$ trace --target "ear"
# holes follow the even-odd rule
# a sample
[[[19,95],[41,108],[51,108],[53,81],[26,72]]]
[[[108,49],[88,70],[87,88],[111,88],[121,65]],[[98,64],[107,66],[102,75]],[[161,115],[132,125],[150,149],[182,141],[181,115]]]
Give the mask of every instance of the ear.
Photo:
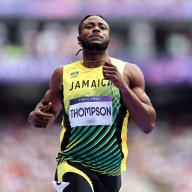
[[[79,36],[77,36],[78,44],[81,45],[81,37]]]

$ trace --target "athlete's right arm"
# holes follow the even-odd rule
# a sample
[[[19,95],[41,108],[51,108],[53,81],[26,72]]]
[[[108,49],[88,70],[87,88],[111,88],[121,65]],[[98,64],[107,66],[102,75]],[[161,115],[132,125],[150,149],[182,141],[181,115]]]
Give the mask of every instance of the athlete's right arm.
[[[60,112],[62,107],[62,104],[60,98],[60,93],[59,93],[62,83],[62,81],[63,67],[58,67],[54,72],[50,80],[49,87],[49,89],[45,94],[43,98],[37,105],[33,111],[29,114],[28,118],[28,122],[32,125],[38,128],[45,128],[52,125]]]

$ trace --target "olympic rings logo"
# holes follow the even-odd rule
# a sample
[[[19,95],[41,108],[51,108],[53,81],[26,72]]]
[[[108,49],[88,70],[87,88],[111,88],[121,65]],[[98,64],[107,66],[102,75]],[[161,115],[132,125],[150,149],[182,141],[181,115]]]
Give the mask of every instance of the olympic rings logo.
[[[93,119],[89,119],[85,121],[87,122],[85,123],[91,124],[95,123],[95,120]]]

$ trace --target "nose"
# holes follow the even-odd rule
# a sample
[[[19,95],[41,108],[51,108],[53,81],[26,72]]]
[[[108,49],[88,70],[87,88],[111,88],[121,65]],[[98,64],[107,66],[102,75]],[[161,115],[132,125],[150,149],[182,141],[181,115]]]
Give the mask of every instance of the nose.
[[[93,32],[100,32],[100,30],[98,26],[96,26],[93,28]]]

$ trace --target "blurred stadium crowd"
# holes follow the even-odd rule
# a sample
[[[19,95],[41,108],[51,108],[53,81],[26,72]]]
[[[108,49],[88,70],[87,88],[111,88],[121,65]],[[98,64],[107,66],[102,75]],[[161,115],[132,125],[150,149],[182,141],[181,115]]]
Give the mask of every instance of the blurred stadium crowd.
[[[170,130],[170,125],[163,122],[159,122],[156,130],[149,135],[145,135],[134,128],[135,127],[130,126],[128,135],[129,135],[128,143],[129,149],[129,154],[127,164],[127,171],[122,174],[122,192],[188,192],[192,191],[192,185],[191,181],[192,175],[192,162],[191,164],[192,152],[191,150],[192,146],[192,134],[191,127],[181,124],[174,125]],[[1,154],[0,163],[1,167],[0,172],[0,191],[19,192],[27,192],[41,191],[54,192],[51,182],[54,178],[55,166],[55,159],[59,144],[59,138],[60,126],[56,125],[53,127],[45,130],[32,128],[26,125],[11,122],[0,132],[0,148]]]
[[[192,127],[191,114],[192,102],[191,98],[192,90],[192,29],[190,25],[192,21],[192,2],[187,0],[159,0],[155,1],[149,0],[123,0],[115,1],[103,0],[83,1],[77,0],[57,1],[48,1],[0,0],[0,111],[0,166],[0,191],[17,192],[54,191],[51,182],[54,178],[55,166],[55,158],[59,145],[59,134],[61,128],[59,124],[60,117],[54,126],[45,130],[41,129],[34,129],[27,124],[27,115],[41,98],[48,86],[48,80],[56,66],[67,64],[77,59],[81,59],[81,54],[74,56],[80,47],[77,43],[78,24],[85,15],[92,13],[97,13],[104,16],[111,26],[111,40],[109,50],[110,55],[129,62],[138,64],[145,76],[146,82],[146,90],[152,101],[157,111],[157,128],[149,135],[144,135],[130,124],[128,136],[129,155],[127,165],[127,172],[122,175],[123,183],[122,192],[192,192],[191,180],[192,176]]]
[[[108,16],[107,19],[111,26],[111,41],[109,50],[111,55],[115,57],[120,58],[128,62],[132,62],[138,64],[142,69],[145,75],[147,83],[151,85],[184,84],[192,84],[192,68],[191,61],[192,59],[191,28],[186,27],[191,23],[187,20],[186,21],[148,20],[137,19],[133,20],[124,18],[122,19],[113,19]],[[66,64],[82,57],[74,57],[79,48],[76,37],[78,36],[77,30],[78,23],[83,15],[77,19],[75,16],[71,20],[67,18],[62,20],[46,19],[39,19],[28,17],[20,19],[16,18],[0,18],[0,81],[8,82],[13,81],[23,82],[23,80],[33,82],[47,81],[55,67],[62,64]]]

